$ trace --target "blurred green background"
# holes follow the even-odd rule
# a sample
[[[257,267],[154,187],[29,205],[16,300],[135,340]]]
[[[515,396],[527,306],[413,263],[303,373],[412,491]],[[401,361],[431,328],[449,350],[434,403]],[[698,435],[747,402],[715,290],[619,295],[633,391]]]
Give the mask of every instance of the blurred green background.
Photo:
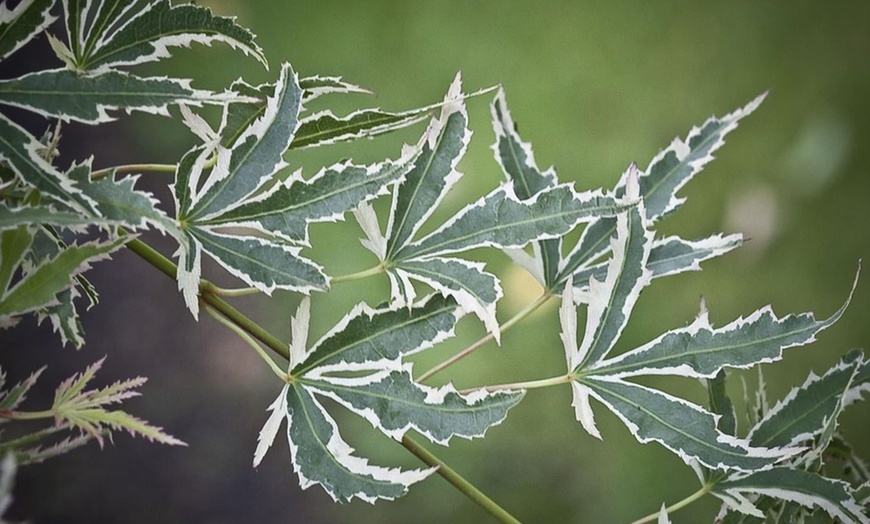
[[[239,76],[252,83],[272,81],[281,62],[289,60],[301,75],[339,75],[378,93],[324,101],[344,112],[368,104],[395,111],[438,101],[458,70],[468,91],[501,83],[524,140],[533,142],[539,166],[555,165],[563,181],[574,181],[578,189],[611,187],[631,161],[644,168],[657,152],[711,115],[724,115],[769,90],[767,101],[732,134],[713,162],[681,194],[689,199],[680,211],[661,223],[659,233],[695,238],[718,232],[743,232],[752,239],[739,251],[705,264],[705,271],[659,280],[646,290],[619,347],[626,350],[694,319],[702,295],[717,326],[771,303],[778,315],[809,310],[826,317],[844,302],[860,259],[870,255],[870,231],[864,211],[870,199],[870,66],[870,2],[651,2],[386,1],[216,1],[200,2],[254,30],[271,63],[271,71],[222,45],[181,50],[170,60],[137,71],[191,77],[197,87],[220,89]],[[283,441],[278,442],[257,471],[249,467],[256,436],[279,386],[253,353],[209,319],[193,325],[171,283],[130,255],[94,270],[103,284],[128,300],[93,310],[85,320],[92,338],[81,354],[65,357],[80,367],[108,353],[108,380],[142,372],[152,380],[130,409],[190,443],[190,449],[167,449],[118,436],[116,448],[85,450],[24,471],[18,511],[41,522],[138,522],[451,522],[484,523],[489,517],[437,476],[425,481],[396,503],[334,505],[318,486],[301,493]],[[574,420],[568,387],[533,391],[484,441],[456,441],[450,448],[432,450],[524,522],[627,522],[692,493],[698,484],[689,468],[658,445],[639,445],[605,409],[595,409],[605,441],[590,438]],[[462,387],[547,377],[564,372],[555,307],[550,306],[505,335],[502,347],[489,346],[437,377]],[[788,352],[784,362],[764,368],[772,400],[870,339],[870,287],[865,276],[845,317],[810,346]],[[487,96],[469,101],[473,142],[460,168],[466,175],[428,227],[502,182],[490,149],[493,139]],[[136,114],[110,129],[124,154],[118,161],[176,161],[195,140],[179,123]],[[310,255],[334,275],[366,269],[377,261],[357,243],[361,230],[351,222],[313,226]],[[348,157],[367,162],[397,156],[402,142],[415,140],[423,127],[350,147],[336,146],[286,156],[287,161],[313,175],[317,167]],[[374,305],[388,298],[386,277],[339,286],[332,294],[314,296],[312,341],[362,299]],[[470,254],[503,279],[506,296],[499,304],[499,317],[505,320],[537,296],[536,285],[499,253],[483,250]],[[414,458],[358,420],[337,410],[346,440],[382,464],[414,466]],[[272,301],[246,300],[239,305],[286,338],[297,296],[280,295]],[[421,370],[466,346],[484,332],[471,316],[461,323],[457,337],[419,357]],[[867,405],[852,408],[843,418],[844,432],[869,457]],[[719,504],[709,499],[674,515],[674,522],[711,522]],[[665,379],[648,383],[702,402],[699,384]]]

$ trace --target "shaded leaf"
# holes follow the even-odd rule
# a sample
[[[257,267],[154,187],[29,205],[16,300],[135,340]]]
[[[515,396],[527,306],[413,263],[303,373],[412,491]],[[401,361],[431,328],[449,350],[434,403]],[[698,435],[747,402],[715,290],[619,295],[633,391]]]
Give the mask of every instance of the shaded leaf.
[[[54,117],[66,121],[72,120],[88,124],[96,124],[115,120],[107,111],[123,109],[128,112],[141,111],[155,114],[168,115],[168,106],[181,103],[199,106],[205,104],[225,104],[239,97],[232,92],[221,93],[192,89],[188,80],[174,79],[162,77],[141,77],[117,71],[110,71],[96,75],[82,76],[67,69],[58,69],[34,72],[14,79],[0,80],[0,103],[23,108],[47,117]]]
[[[23,0],[11,10],[7,8],[5,1],[0,4],[0,61],[5,59],[48,27],[57,18],[49,14],[56,0]]]
[[[141,1],[130,2],[138,8],[134,9],[117,0],[106,0],[92,3],[75,0],[65,0],[68,34],[77,69],[104,71],[111,67],[133,65],[161,59],[170,56],[169,47],[188,46],[193,42],[210,45],[214,41],[223,42],[257,59],[262,65],[268,66],[261,48],[257,45],[251,32],[235,23],[233,18],[213,16],[207,8],[190,4],[173,5],[167,0],[160,0],[143,5]],[[85,18],[88,9],[95,9],[96,13],[92,15],[90,25]],[[133,15],[127,19],[125,15],[132,11]]]

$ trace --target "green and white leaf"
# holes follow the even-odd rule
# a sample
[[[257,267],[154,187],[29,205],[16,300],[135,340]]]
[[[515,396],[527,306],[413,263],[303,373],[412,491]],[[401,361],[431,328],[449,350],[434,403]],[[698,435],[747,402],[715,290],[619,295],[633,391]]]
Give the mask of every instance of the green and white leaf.
[[[700,126],[692,128],[684,140],[677,138],[665,149],[655,156],[640,178],[640,191],[646,205],[648,219],[654,222],[672,212],[684,202],[684,198],[677,197],[677,192],[710,162],[714,159],[713,153],[723,145],[725,136],[736,128],[742,119],[753,112],[767,96],[765,92],[743,107],[721,118],[711,117]],[[622,178],[618,190],[624,186],[626,181]]]
[[[2,291],[0,295],[0,317],[11,317],[34,311],[58,303],[56,295],[74,284],[74,277],[88,269],[91,263],[108,258],[110,253],[121,247],[129,238],[121,237],[109,242],[91,242],[80,245],[73,245],[24,276],[12,286]]]
[[[723,500],[730,508],[764,519],[764,514],[756,508],[748,509],[745,504],[733,505],[733,500],[746,500],[746,495],[764,495],[777,499],[795,502],[809,508],[816,507],[823,510],[840,524],[869,524],[870,520],[859,503],[853,498],[851,486],[845,482],[820,476],[806,471],[783,467],[776,467],[768,470],[755,472],[731,478],[716,485],[712,493]]]
[[[753,471],[765,468],[797,452],[797,449],[782,448],[774,449],[750,447],[746,440],[727,435],[718,430],[716,426],[717,416],[686,400],[643,386],[605,377],[589,377],[578,381],[582,396],[594,398],[603,404],[623,422],[635,438],[641,443],[658,442],[688,463],[693,460],[713,469],[735,469],[741,471]]]
[[[492,333],[498,342],[499,336],[499,328],[496,316],[496,302],[504,295],[497,277],[483,270],[485,264],[456,258],[433,257],[424,259],[415,259],[399,262],[392,266],[388,274],[390,279],[392,300],[401,304],[409,304],[414,301],[416,293],[410,281],[412,279],[428,285],[441,294],[454,298],[463,310],[474,313],[484,324],[488,332]]]
[[[613,254],[603,282],[591,277],[586,296],[576,301],[574,294],[576,287],[568,274],[560,316],[568,369],[572,379],[573,403],[577,419],[589,433],[600,438],[591,407],[592,398],[609,408],[641,443],[657,441],[688,463],[698,463],[710,469],[725,469],[749,472],[767,468],[800,451],[781,443],[763,445],[733,436],[736,425],[733,414],[721,425],[724,391],[719,391],[716,414],[683,399],[643,386],[627,382],[628,378],[644,375],[668,374],[713,379],[726,367],[748,368],[755,364],[779,359],[783,349],[813,342],[816,333],[834,323],[843,312],[843,308],[826,321],[817,321],[809,314],[776,318],[768,307],[718,330],[711,328],[705,310],[691,326],[666,333],[654,341],[609,359],[641,290],[653,277],[647,266],[653,240],[653,233],[647,230],[648,221],[643,202],[616,216],[617,235],[609,248]],[[577,343],[576,302],[589,303],[583,340]],[[636,194],[638,182],[629,180],[627,197]]]
[[[396,161],[389,161],[369,166],[360,166],[345,162],[322,170],[309,180],[304,180],[299,172],[261,194],[210,218],[197,219],[197,226],[224,226],[245,227],[301,244],[308,244],[308,224],[314,222],[334,221],[342,219],[347,210],[355,208],[359,203],[368,201],[385,192],[387,185],[401,179],[414,165],[415,157],[410,154]]]
[[[355,497],[373,503],[379,499],[393,500],[405,494],[409,486],[424,479],[434,472],[434,468],[415,470],[404,470],[374,466],[365,459],[353,455],[354,450],[339,435],[337,425],[311,392],[298,385],[286,387],[282,394],[287,397],[285,413],[288,423],[288,435],[293,466],[299,477],[301,487],[305,489],[319,483],[336,502],[348,502]]]
[[[284,418],[288,419],[288,436],[293,464],[303,488],[319,483],[335,501],[348,501],[355,497],[371,502],[380,499],[393,499],[404,494],[411,484],[427,477],[434,469],[404,471],[370,465],[366,459],[352,455],[353,449],[339,437],[337,425],[318,398],[330,398],[361,416],[386,435],[399,441],[410,428],[416,430],[434,442],[446,445],[454,435],[466,438],[481,437],[488,428],[501,422],[510,408],[522,399],[522,392],[487,393],[483,390],[467,395],[459,394],[451,385],[433,389],[413,382],[410,364],[402,364],[402,358],[427,348],[451,336],[461,312],[454,300],[435,294],[419,304],[373,310],[361,303],[307,351],[307,324],[311,316],[308,299],[303,300],[293,320],[288,383],[268,409],[271,413],[259,436],[254,458],[255,466],[261,461],[276,435]]]
[[[446,446],[453,436],[468,438],[482,438],[489,427],[500,424],[506,417],[508,409],[517,404],[522,397],[523,393],[487,393],[484,389],[467,396],[460,395],[452,386],[433,388],[415,383],[412,379],[410,365],[405,365],[401,371],[391,370],[382,370],[361,378],[324,377],[317,381],[300,381],[307,389],[331,398],[364,418],[386,435],[398,440],[411,428],[432,441]]]
[[[445,99],[445,102],[400,112],[388,112],[377,108],[361,109],[342,117],[337,116],[330,110],[321,111],[303,118],[291,148],[298,149],[320,146],[364,138],[371,138],[416,124],[425,120],[435,111],[441,109],[443,114],[443,105],[457,103],[462,100],[490,92],[491,88],[481,90],[468,94],[461,94],[459,100]],[[459,82],[459,75],[457,75],[454,85]]]
[[[580,368],[592,369],[610,353],[626,325],[642,289],[652,281],[652,274],[646,266],[654,235],[645,222],[643,202],[617,217],[617,237],[611,243],[612,256],[605,279],[601,282],[590,279],[588,297],[579,300],[589,304],[586,328],[582,341],[576,353],[571,356],[569,367],[572,372]],[[633,199],[637,195],[630,189],[638,187],[636,180],[630,183],[629,197]]]
[[[590,368],[590,372],[623,378],[639,375],[666,374],[702,378],[712,378],[724,367],[747,369],[761,363],[768,363],[780,360],[784,349],[801,346],[814,342],[816,334],[832,325],[842,316],[851,299],[851,292],[848,300],[829,319],[817,321],[811,313],[776,318],[770,306],[762,308],[746,318],[740,318],[721,328],[716,329],[711,326],[706,309],[702,310],[694,322],[686,327],[673,330],[638,348],[611,359],[600,361]]]
[[[66,174],[79,185],[86,196],[96,203],[99,214],[95,216],[109,224],[122,226],[134,230],[143,230],[152,227],[179,239],[182,235],[176,223],[157,207],[158,201],[149,193],[136,190],[135,186],[139,179],[139,175],[129,175],[115,181],[114,172],[98,180],[91,179],[91,158],[80,164],[74,164]]]
[[[849,354],[836,365],[828,370],[820,377],[812,373],[800,387],[794,388],[781,401],[777,402],[749,432],[748,437],[753,445],[766,446],[793,446],[804,445],[825,432],[830,434],[817,445],[823,449],[830,440],[837,423],[838,417],[844,406],[844,399],[851,387],[858,370],[864,363],[862,356],[858,351]]]
[[[238,205],[261,188],[276,173],[287,166],[282,157],[293,137],[298,124],[298,115],[301,103],[301,93],[296,74],[286,62],[281,68],[280,75],[273,93],[268,99],[264,113],[243,131],[230,150],[219,148],[217,163],[201,188],[189,185],[196,180],[188,180],[190,194],[194,196],[190,214],[178,217],[187,221],[215,216],[230,208]]]
[[[64,206],[82,214],[91,215],[95,205],[70,179],[60,172],[40,155],[42,145],[38,140],[17,124],[0,114],[0,160],[5,160],[20,181],[26,185],[40,191],[43,195]]]
[[[743,241],[741,234],[724,235],[718,234],[701,240],[691,241],[674,236],[658,239],[654,241],[647,263],[647,267],[652,273],[652,279],[678,274],[687,271],[701,271],[700,263],[727,253],[741,246]],[[600,281],[604,279],[607,271],[607,262],[602,262],[575,271],[572,276],[575,287],[581,297],[588,291],[589,279],[594,278]],[[559,287],[553,291],[562,291]]]
[[[4,60],[47,28],[57,18],[49,14],[56,0],[23,0],[10,10],[5,0],[0,5],[0,61]]]
[[[492,120],[496,140],[492,147],[497,161],[508,180],[512,181],[515,194],[522,200],[528,200],[541,191],[558,184],[556,173],[552,167],[544,171],[538,168],[530,143],[522,141],[507,105],[503,88],[499,90],[491,106]],[[552,289],[561,259],[561,238],[544,240],[534,243],[534,262],[521,263],[539,282],[546,289]],[[507,254],[517,261],[517,257],[522,257],[514,251],[506,250]]]
[[[32,230],[24,225],[20,225],[12,229],[0,230],[0,290],[4,290],[8,289],[16,272],[32,244],[34,236]]]
[[[693,128],[684,141],[678,138],[652,160],[646,170],[640,174],[640,194],[644,199],[648,219],[654,222],[678,208],[686,200],[675,195],[708,163],[713,159],[713,153],[724,144],[725,135],[736,128],[741,119],[755,110],[764,98],[764,93],[745,106],[722,118],[711,117],[702,126]],[[588,225],[577,244],[563,260],[553,289],[560,292],[568,274],[575,274],[574,283],[581,286],[585,280],[580,273],[586,270],[599,259],[606,255],[609,249],[609,240],[616,230],[613,218],[602,218]],[[624,194],[631,168],[622,175],[616,187],[617,196]],[[713,251],[710,256],[717,256],[725,252]],[[678,266],[680,271],[689,270]]]
[[[301,248],[251,236],[223,234],[207,228],[196,228],[188,231],[196,240],[198,245],[229,272],[251,286],[270,296],[275,289],[285,289],[307,294],[313,290],[325,290],[328,286],[328,280],[321,267],[299,255]]]
[[[303,101],[307,102],[328,94],[347,94],[351,93],[374,94],[373,92],[360,86],[344,81],[341,77],[323,76],[318,75],[299,79],[300,85],[303,90]]]
[[[427,257],[459,252],[479,247],[516,248],[521,247],[532,241],[558,237],[572,230],[577,224],[602,216],[613,216],[633,203],[620,201],[599,191],[578,193],[569,185],[560,185],[541,192],[531,199],[523,201],[518,199],[509,185],[503,185],[485,197],[465,208],[437,230],[403,249],[396,255],[399,260]]]
[[[236,24],[233,18],[214,16],[207,8],[190,4],[174,5],[168,0],[160,0],[142,5],[142,1],[128,3],[139,4],[132,17],[126,18],[132,6],[122,7],[125,2],[117,0],[104,0],[84,1],[64,0],[67,16],[68,34],[77,69],[103,71],[113,67],[134,65],[162,59],[170,56],[169,48],[181,46],[188,47],[194,42],[209,45],[214,42],[222,42],[255,58],[266,68],[267,62],[261,48],[256,44],[254,35],[246,29]]]
[[[115,120],[108,111],[123,110],[128,112],[139,111],[168,116],[168,106],[181,103],[197,106],[205,104],[223,105],[236,100],[247,100],[231,92],[218,93],[190,88],[190,80],[161,77],[141,77],[118,71],[109,71],[99,74],[83,76],[67,69],[56,69],[35,72],[14,79],[0,80],[0,103],[33,111],[45,117],[58,118],[64,121],[72,120],[88,124],[96,124]]]

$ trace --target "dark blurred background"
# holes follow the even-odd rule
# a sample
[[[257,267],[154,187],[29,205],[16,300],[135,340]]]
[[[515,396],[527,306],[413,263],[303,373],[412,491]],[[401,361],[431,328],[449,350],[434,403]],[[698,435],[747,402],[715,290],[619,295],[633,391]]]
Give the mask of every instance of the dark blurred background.
[[[682,192],[689,202],[659,226],[659,233],[696,238],[719,232],[743,232],[752,239],[739,251],[705,264],[705,271],[660,280],[646,290],[619,347],[627,350],[694,319],[702,295],[717,326],[771,303],[778,315],[809,310],[826,317],[844,302],[860,258],[870,256],[870,232],[865,213],[870,194],[870,66],[870,4],[863,2],[651,2],[387,1],[212,1],[203,3],[254,30],[271,63],[271,72],[223,45],[176,50],[174,58],[135,71],[193,78],[194,86],[220,90],[240,75],[253,84],[273,80],[281,61],[290,61],[301,75],[341,75],[378,93],[373,100],[360,95],[332,101],[342,111],[369,104],[396,111],[438,101],[459,69],[469,90],[502,83],[523,139],[533,142],[540,166],[555,164],[563,181],[574,181],[579,189],[610,187],[632,160],[644,168],[658,151],[711,115],[727,114],[767,90],[768,100],[732,134],[714,162]],[[168,448],[120,434],[102,451],[95,445],[20,471],[12,517],[39,523],[183,523],[485,522],[489,516],[435,476],[395,503],[334,505],[320,487],[301,492],[281,435],[259,470],[250,467],[257,434],[280,384],[242,341],[207,318],[193,322],[172,282],[132,254],[123,251],[88,274],[103,294],[103,303],[83,316],[88,343],[80,352],[60,346],[46,323],[38,329],[32,321],[2,334],[2,362],[14,380],[48,362],[34,406],[50,402],[51,389],[65,377],[107,354],[102,383],[142,374],[151,379],[127,408],[189,443],[189,448]],[[534,391],[483,441],[459,441],[435,452],[524,522],[627,522],[692,493],[698,484],[688,467],[657,445],[640,446],[605,409],[595,409],[605,441],[590,438],[573,418],[568,387]],[[555,311],[551,306],[507,334],[502,347],[487,347],[436,378],[463,387],[552,376],[565,370]],[[95,167],[134,162],[175,162],[195,141],[179,122],[146,115],[123,116],[118,122],[98,128],[69,125],[62,145],[65,162],[96,154]],[[764,367],[771,398],[778,399],[812,372],[821,373],[850,348],[866,346],[870,336],[870,286],[864,277],[844,318],[810,346],[789,351],[784,362]],[[467,175],[433,218],[433,224],[496,186],[502,179],[490,149],[489,96],[468,102],[474,138],[461,168]],[[313,248],[306,252],[334,275],[365,269],[377,261],[356,242],[362,232],[353,222],[312,226]],[[287,161],[312,175],[318,167],[350,156],[361,162],[397,156],[402,141],[414,140],[423,127],[350,147],[337,146],[286,155]],[[385,277],[339,286],[331,294],[314,296],[312,342],[361,299],[375,305],[388,297]],[[499,303],[499,317],[505,320],[538,295],[534,283],[501,254],[483,250],[470,254],[502,278],[507,296]],[[335,410],[347,441],[382,464],[416,466],[410,454],[354,417]],[[233,302],[286,340],[298,296],[278,293],[273,300],[237,299]],[[419,357],[421,370],[464,347],[484,333],[471,316],[461,323],[457,337]],[[868,406],[857,405],[843,416],[843,430],[868,458]],[[674,522],[711,522],[718,504],[711,498],[674,515]],[[699,384],[663,379],[647,382],[702,402]],[[46,48],[44,41],[18,53],[16,67],[32,66]],[[148,173],[144,185],[166,202],[165,174]],[[175,247],[157,234],[145,238],[168,255]],[[211,265],[205,275],[230,283]],[[729,387],[739,397],[741,387],[737,376]],[[40,131],[47,122],[27,123]]]

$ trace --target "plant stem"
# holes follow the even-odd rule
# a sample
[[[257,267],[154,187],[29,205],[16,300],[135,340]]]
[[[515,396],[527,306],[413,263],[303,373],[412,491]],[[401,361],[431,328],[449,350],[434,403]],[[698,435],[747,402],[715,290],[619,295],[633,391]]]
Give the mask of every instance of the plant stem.
[[[346,275],[342,275],[330,278],[332,283],[339,283],[352,281],[361,279],[376,275],[384,272],[385,268],[382,264],[379,265],[366,270]]]
[[[289,347],[208,290],[214,285],[205,280],[200,280],[201,300],[207,305],[206,310],[220,312],[215,318],[232,329],[261,352],[262,350],[254,340],[258,340],[284,358],[289,360]],[[505,524],[521,524],[520,522],[437,457],[407,436],[403,436],[402,445],[427,465],[438,468],[437,472],[461,492]],[[134,239],[127,243],[128,248],[162,272],[174,280],[177,274],[177,265],[140,240]],[[286,374],[282,372],[280,376],[286,379]]]
[[[285,359],[289,360],[289,345],[268,332],[243,314],[214,294],[210,292],[209,288],[214,285],[204,279],[201,283],[201,299],[254,338]],[[132,251],[154,266],[159,270],[174,280],[177,278],[177,266],[171,261],[145,243],[138,239],[133,239],[125,245]]]
[[[422,461],[432,467],[437,467],[437,473],[474,502],[485,509],[499,521],[506,524],[522,524],[518,520],[479,490],[454,470],[426,449],[406,435],[402,439],[402,445]]]
[[[219,287],[210,282],[206,282],[203,287],[207,287],[208,292],[218,296],[227,297],[233,297],[246,296],[261,293],[257,288],[251,287],[228,289]]]
[[[666,511],[671,514],[679,510],[700,499],[708,493],[712,486],[705,484],[703,487],[691,495],[675,503],[670,506],[666,507]],[[660,512],[657,511],[631,523],[632,524],[643,524],[656,521],[658,518]]]
[[[548,387],[561,384],[570,383],[572,379],[572,375],[562,375],[545,379],[521,382],[487,386],[483,387],[486,391],[490,392],[510,390],[529,389]],[[482,388],[470,388],[459,392],[465,394],[477,391]]]
[[[37,411],[33,412],[14,411],[5,410],[0,410],[0,418],[11,420],[36,420],[48,418],[52,418],[56,415],[54,410]]]
[[[97,170],[91,173],[91,179],[95,180],[103,178],[111,173],[125,173],[141,171],[162,172],[174,173],[176,171],[177,165],[173,164],[130,164]]]
[[[280,368],[277,364],[265,351],[256,340],[255,340],[245,331],[219,313],[213,308],[206,303],[204,308],[211,317],[234,332],[254,349],[257,353],[267,364],[276,376],[286,381],[287,373]]]
[[[417,382],[423,382],[485,345],[494,338],[493,333],[488,334],[458,353],[431,368],[417,378]],[[499,327],[500,333],[504,333],[520,321],[539,308],[554,296],[545,292],[535,300]]]

